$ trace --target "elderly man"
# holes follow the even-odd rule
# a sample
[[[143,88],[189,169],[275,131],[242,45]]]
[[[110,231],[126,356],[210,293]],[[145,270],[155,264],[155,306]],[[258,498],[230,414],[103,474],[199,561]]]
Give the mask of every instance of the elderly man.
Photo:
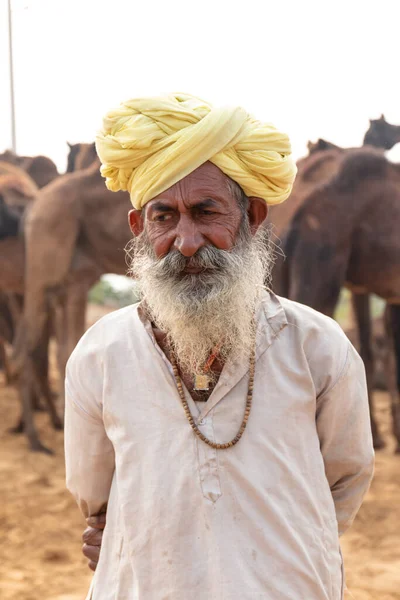
[[[288,198],[295,173],[287,137],[268,124],[259,123],[240,108],[215,108],[189,95],[131,100],[106,117],[96,145],[109,190],[128,189],[135,209],[128,214],[134,239],[130,248],[131,271],[141,287],[142,302],[105,316],[85,334],[69,360],[66,381],[66,453],[67,483],[89,523],[101,530],[106,521],[99,559],[88,598],[95,600],[253,600],[338,600],[343,597],[344,580],[339,537],[351,524],[369,485],[374,465],[364,371],[360,358],[336,323],[308,308],[276,296],[264,286],[271,270],[271,251],[264,223],[268,206]],[[96,535],[89,528],[85,552],[96,567]]]

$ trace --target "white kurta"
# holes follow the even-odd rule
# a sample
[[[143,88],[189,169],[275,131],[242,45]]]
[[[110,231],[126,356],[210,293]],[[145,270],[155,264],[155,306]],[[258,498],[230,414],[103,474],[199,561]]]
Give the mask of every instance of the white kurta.
[[[68,362],[66,385],[66,455],[67,483],[85,516],[96,514],[107,504],[107,521],[100,557],[89,595],[94,600],[340,600],[343,596],[342,562],[338,536],[349,527],[368,488],[373,470],[373,456],[364,368],[360,358],[335,321],[299,304],[266,293],[259,310],[253,404],[246,430],[238,445],[226,450],[213,450],[194,435],[183,410],[170,364],[155,342],[149,323],[145,322],[137,305],[119,310],[101,319],[84,335]],[[236,434],[243,418],[248,382],[248,358],[226,365],[208,402],[196,405],[185,389],[188,405],[205,435],[217,442],[229,442]]]

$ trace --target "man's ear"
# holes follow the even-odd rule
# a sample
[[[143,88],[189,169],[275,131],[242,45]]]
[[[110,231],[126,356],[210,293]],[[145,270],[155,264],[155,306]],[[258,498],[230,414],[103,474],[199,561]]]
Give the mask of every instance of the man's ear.
[[[266,220],[268,213],[268,208],[267,203],[263,199],[256,197],[249,197],[249,204],[248,211],[249,221],[251,229],[252,234],[254,235],[263,222]]]
[[[142,211],[134,209],[131,209],[128,214],[129,225],[132,232],[135,237],[139,236],[143,232],[144,226],[144,222],[143,218]]]

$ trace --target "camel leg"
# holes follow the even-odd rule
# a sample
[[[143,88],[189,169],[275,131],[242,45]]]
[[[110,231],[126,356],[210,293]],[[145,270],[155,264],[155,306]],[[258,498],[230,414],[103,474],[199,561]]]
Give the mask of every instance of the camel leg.
[[[22,403],[22,422],[23,430],[28,440],[31,450],[37,452],[42,452],[50,455],[54,453],[41,443],[38,434],[34,421],[33,400],[33,388],[30,384],[35,378],[34,368],[32,358],[28,357],[25,362],[25,371],[20,380],[20,395]]]
[[[379,449],[383,448],[385,444],[380,435],[374,414],[373,395],[374,369],[374,362],[372,346],[371,315],[370,317],[370,298],[368,294],[356,294],[352,293],[352,304],[359,334],[360,354],[365,366],[368,392],[368,397],[370,412],[371,426],[374,448]]]
[[[53,393],[49,386],[48,375],[48,355],[50,335],[48,315],[36,347],[31,353],[30,359],[31,365],[30,371],[33,379],[29,382],[25,380],[24,385],[29,386],[29,391],[20,392],[25,395],[25,402],[30,396],[32,404],[32,411],[40,409],[40,398],[44,398],[51,421],[55,430],[62,430],[63,424],[57,412]],[[23,348],[25,343],[25,334],[22,317],[18,322],[15,346],[21,358],[21,348]],[[10,429],[10,433],[17,434],[24,431],[24,418],[22,413],[19,419],[16,426]],[[20,373],[24,372],[25,366],[22,368],[21,361],[19,367]],[[21,396],[21,401],[23,407],[24,401]]]
[[[16,425],[8,430],[8,432],[14,435],[18,435],[23,433],[24,431],[24,423],[22,414],[21,414],[18,420]]]
[[[388,387],[391,399],[391,406],[393,429],[393,434],[397,441],[396,453],[400,453],[400,305],[391,305],[387,307],[385,315],[385,323],[388,336],[388,346],[386,366],[388,382]]]
[[[33,296],[32,302],[25,299],[25,314],[20,320],[20,326],[16,338],[14,359],[20,376],[22,380],[20,390],[22,405],[22,416],[24,432],[28,439],[31,450],[52,454],[52,452],[41,443],[35,426],[33,416],[35,396],[44,397],[53,425],[56,429],[62,429],[62,422],[57,414],[53,396],[48,384],[47,373],[47,364],[45,370],[45,377],[41,371],[44,363],[47,359],[48,333],[48,308],[44,290],[40,289]],[[26,327],[26,323],[30,323],[30,327]],[[45,344],[45,350],[42,349]]]
[[[66,313],[65,305],[66,299],[66,295],[64,290],[63,293],[56,296],[52,296],[51,301],[51,308],[53,331],[56,341],[56,351],[58,370],[59,381],[58,384],[58,397],[63,399],[63,393],[65,370],[65,363],[64,356],[67,332]]]
[[[98,276],[87,276],[83,279],[78,277],[72,278],[67,286],[59,293],[51,298],[52,306],[53,328],[57,343],[57,358],[59,374],[59,397],[61,400],[63,410],[64,408],[64,383],[67,360],[85,330],[85,322],[87,299],[88,292],[92,284],[98,280]]]
[[[9,292],[11,293],[7,293],[8,303],[9,308],[12,316],[13,323],[16,324],[18,323],[22,315],[23,309],[23,299],[21,295]]]
[[[61,284],[68,273],[74,252],[79,226],[79,213],[77,199],[74,195],[67,199],[53,196],[53,190],[47,194],[42,194],[34,204],[24,225],[25,249],[25,288],[23,320],[25,324],[24,339],[24,348],[15,354],[15,359],[20,365],[19,372],[23,371],[25,380],[23,388],[24,426],[32,447],[32,443],[30,437],[30,427],[25,418],[25,414],[30,417],[33,409],[28,410],[28,402],[32,402],[32,390],[36,377],[34,362],[37,357],[36,350],[42,339],[48,314],[47,291]],[[45,396],[51,410],[51,397],[49,393]]]
[[[89,290],[92,282],[81,282],[78,284],[68,289],[68,293],[66,309],[67,311],[68,332],[66,350],[68,359],[76,345],[85,331],[87,299]]]
[[[18,435],[24,433],[24,424],[22,410],[18,419],[16,425],[8,429],[9,434]],[[42,412],[45,410],[40,404],[40,398],[35,387],[32,391],[32,406],[34,412]],[[22,400],[21,402],[21,408],[22,406]]]
[[[35,363],[37,380],[37,386],[35,386],[39,395],[44,397],[52,424],[55,430],[63,430],[63,421],[57,413],[54,396],[49,384],[48,372],[49,362],[50,325],[49,315],[45,327],[42,333],[42,338],[39,345]]]
[[[52,454],[52,452],[41,443],[34,422],[34,411],[38,398],[44,396],[49,405],[49,411],[55,426],[60,422],[58,416],[55,411],[54,401],[49,388],[47,378],[47,363],[46,361],[45,378],[41,372],[46,357],[47,362],[47,346],[45,343],[48,336],[48,331],[46,327],[41,332],[36,346],[28,350],[26,340],[24,318],[21,318],[18,325],[14,349],[17,353],[15,362],[15,366],[18,377],[18,386],[22,410],[22,414],[16,426],[11,431],[11,433],[19,433],[23,431],[28,439],[30,447],[33,451],[38,451]],[[43,351],[43,345],[46,347]]]
[[[35,391],[33,399],[33,408],[35,412],[43,412],[46,410],[42,404],[39,396],[38,396]]]
[[[18,435],[24,433],[24,424],[23,417],[22,413],[21,413],[15,426],[10,428],[8,432],[14,435]],[[40,403],[40,398],[37,393],[35,388],[33,391],[32,403],[34,412],[42,412],[45,410]]]
[[[67,361],[69,357],[85,330],[87,295],[93,281],[92,279],[85,281],[81,281],[71,282],[66,291],[63,308],[64,320],[63,318],[64,329],[59,341],[60,346],[58,355],[61,387],[61,395],[64,404],[64,381]]]
[[[13,374],[6,347],[7,343],[12,344],[15,331],[15,323],[11,309],[9,295],[1,291],[0,292],[0,368],[3,368],[5,375],[6,385],[10,385],[13,380]]]
[[[6,349],[4,344],[0,339],[0,366],[2,366],[4,370],[5,376],[6,385],[10,385],[12,382],[12,374],[8,361]]]
[[[34,378],[33,387],[26,393],[31,395],[32,412],[43,412],[43,409],[39,402],[40,397],[44,397],[46,402],[48,412],[54,429],[59,430],[63,430],[63,422],[57,412],[55,404],[55,398],[52,391],[49,386],[47,376],[44,376],[38,369],[36,363],[34,367],[36,372]],[[14,434],[20,434],[25,431],[24,420],[24,403],[22,399],[22,413],[18,419],[17,424],[13,427],[9,429],[9,433]]]

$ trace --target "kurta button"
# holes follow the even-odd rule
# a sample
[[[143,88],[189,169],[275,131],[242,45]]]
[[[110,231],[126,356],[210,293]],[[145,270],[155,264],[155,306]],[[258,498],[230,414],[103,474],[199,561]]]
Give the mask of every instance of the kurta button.
[[[204,425],[206,422],[204,418],[202,419],[198,422],[198,425]]]

